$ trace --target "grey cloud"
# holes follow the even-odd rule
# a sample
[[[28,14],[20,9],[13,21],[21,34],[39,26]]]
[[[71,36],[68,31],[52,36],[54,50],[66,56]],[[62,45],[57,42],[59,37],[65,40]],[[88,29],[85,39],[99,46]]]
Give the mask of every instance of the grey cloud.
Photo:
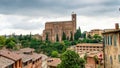
[[[45,24],[41,22],[43,21],[42,18],[35,18],[26,16],[22,16],[10,15],[1,15],[0,21],[1,23],[0,22],[1,26],[0,29],[17,29],[30,30],[34,30],[44,28],[43,24],[44,25]]]
[[[18,29],[29,30],[33,30],[40,29],[44,27],[43,24],[42,24],[39,22],[34,22],[24,21],[20,21],[22,22],[12,23],[12,28],[14,29]]]
[[[107,14],[112,12],[114,13],[114,11],[118,11],[117,8],[118,10],[118,6],[120,6],[120,1],[118,0],[113,0],[115,1],[111,0],[58,0],[60,1],[56,0],[0,0],[0,9],[1,7],[0,12],[2,14],[13,14],[22,15],[37,16],[47,16],[62,15],[70,13],[73,11],[74,11],[80,15],[94,15],[98,16],[104,13],[104,14],[108,15]],[[114,14],[109,14],[109,15],[113,15]]]

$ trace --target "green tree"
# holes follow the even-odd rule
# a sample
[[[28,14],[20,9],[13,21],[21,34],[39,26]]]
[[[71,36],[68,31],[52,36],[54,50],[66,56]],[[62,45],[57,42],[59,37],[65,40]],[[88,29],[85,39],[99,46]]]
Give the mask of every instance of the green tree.
[[[97,42],[101,42],[102,41],[102,37],[97,34],[96,33],[93,37]]]
[[[74,39],[77,40],[81,37],[81,30],[79,26],[79,30],[78,28],[74,36]]]
[[[96,68],[96,64],[98,64],[98,56],[96,54],[94,57],[95,64],[95,68]]]
[[[71,34],[70,41],[73,41],[73,36],[72,32],[69,33]]]
[[[51,56],[54,57],[58,57],[58,52],[56,51],[52,51],[52,52]]]
[[[30,42],[27,40],[21,40],[21,43],[23,47],[30,47]]]
[[[82,38],[86,38],[86,31],[84,31],[81,35]]]
[[[8,43],[7,43],[6,47],[11,49],[15,48],[15,42],[11,41]]]
[[[65,40],[64,42],[65,46],[71,46],[71,41]]]
[[[16,43],[17,43],[16,39],[13,37],[11,37],[7,39],[6,40],[5,44],[7,45],[8,43],[12,41]]]
[[[85,53],[84,58],[87,63],[87,53]]]
[[[5,42],[6,40],[4,36],[0,36],[0,47],[4,46],[5,44]]]
[[[23,40],[23,35],[21,33],[20,36],[18,38],[19,41]]]
[[[62,40],[66,40],[66,35],[64,31],[62,35]]]
[[[58,65],[58,68],[84,68],[85,60],[79,57],[79,55],[73,51],[68,50],[66,51],[62,54],[61,58],[60,58],[62,62]]]
[[[48,33],[46,33],[46,41],[48,41],[49,40],[48,35]]]
[[[92,37],[89,33],[87,37],[87,38],[92,39]]]
[[[60,41],[59,40],[58,33],[56,36],[56,42]]]

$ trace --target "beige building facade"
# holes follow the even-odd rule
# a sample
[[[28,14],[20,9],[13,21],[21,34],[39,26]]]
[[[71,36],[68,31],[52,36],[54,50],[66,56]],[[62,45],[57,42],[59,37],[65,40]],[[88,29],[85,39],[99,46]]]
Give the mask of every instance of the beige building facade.
[[[88,32],[86,32],[86,37],[88,37],[88,35],[94,36],[96,34],[102,37],[103,30],[99,29],[94,29]]]
[[[58,21],[54,22],[56,21],[52,22],[46,22],[45,26],[45,30],[43,30],[43,35],[42,40],[46,40],[46,35],[48,35],[48,39],[53,42],[56,42],[57,36],[58,36],[59,41],[63,41],[62,40],[63,31],[65,33],[67,38],[70,39],[71,35],[72,34],[74,38],[74,34],[76,31],[76,14],[73,13],[72,16],[72,20],[70,21]]]
[[[120,31],[119,26],[120,25],[116,24],[116,30],[112,31],[114,30],[110,31],[108,31],[103,33],[104,39],[104,46],[105,60],[105,68],[120,68]]]

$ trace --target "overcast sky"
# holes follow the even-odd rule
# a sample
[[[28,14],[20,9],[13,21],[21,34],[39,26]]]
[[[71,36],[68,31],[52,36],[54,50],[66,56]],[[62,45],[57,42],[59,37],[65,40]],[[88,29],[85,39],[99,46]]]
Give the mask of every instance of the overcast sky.
[[[92,29],[101,29],[114,28],[114,24],[116,23],[120,23],[120,10],[119,12],[120,4],[120,0],[0,0],[0,35],[8,34],[7,35],[14,33],[17,34],[29,34],[30,32],[33,34],[42,34],[43,28],[44,30],[45,22],[50,21],[56,21],[71,20],[71,13],[74,12],[77,14],[77,29],[80,25],[82,31],[89,31]]]

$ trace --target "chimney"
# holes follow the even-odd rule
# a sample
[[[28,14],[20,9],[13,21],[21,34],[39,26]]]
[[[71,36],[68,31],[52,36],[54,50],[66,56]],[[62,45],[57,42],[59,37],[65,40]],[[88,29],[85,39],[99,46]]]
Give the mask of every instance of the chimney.
[[[116,30],[119,29],[119,24],[117,23],[116,22],[115,27]]]

